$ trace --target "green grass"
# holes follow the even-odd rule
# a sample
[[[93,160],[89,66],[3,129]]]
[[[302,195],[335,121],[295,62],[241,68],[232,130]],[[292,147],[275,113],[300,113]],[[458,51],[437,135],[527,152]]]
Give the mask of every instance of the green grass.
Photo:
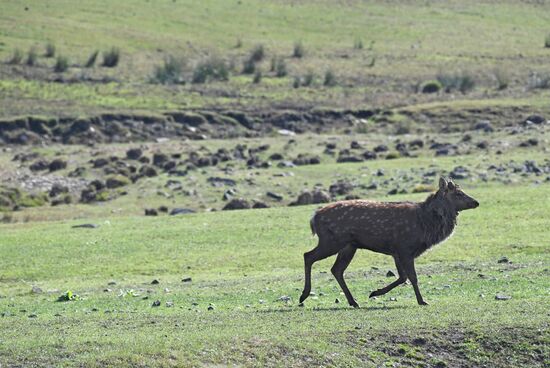
[[[303,308],[298,307],[296,299],[302,286],[302,253],[312,248],[316,240],[309,235],[308,220],[314,207],[290,208],[201,214],[173,218],[115,217],[102,220],[99,230],[71,229],[75,221],[35,224],[2,225],[0,234],[1,328],[0,362],[5,364],[78,365],[182,365],[214,364],[279,365],[282,359],[294,365],[325,364],[357,366],[412,359],[429,363],[421,348],[409,347],[403,356],[389,353],[400,348],[389,337],[396,336],[402,339],[426,338],[429,346],[445,343],[445,339],[436,337],[444,333],[465,335],[472,341],[464,347],[468,361],[488,364],[497,348],[482,347],[484,342],[499,339],[525,342],[527,351],[515,348],[505,365],[525,360],[537,348],[548,354],[547,278],[550,240],[545,228],[550,202],[550,188],[489,186],[467,191],[482,202],[481,208],[460,215],[458,229],[453,237],[418,260],[421,290],[431,305],[425,308],[416,305],[410,284],[376,300],[367,300],[368,292],[388,282],[384,271],[394,268],[389,258],[365,251],[359,252],[347,273],[350,286],[364,309],[354,311],[343,304],[334,304],[335,298],[344,299],[328,271],[333,259],[320,262],[314,266],[313,290],[319,295],[308,300]],[[61,303],[54,301],[67,289],[79,294],[82,300]],[[501,293],[512,296],[510,301],[495,301],[494,296]],[[31,294],[32,285],[42,287],[44,294]],[[505,254],[512,264],[500,264],[496,261]],[[277,301],[282,294],[292,296],[289,303]],[[502,338],[501,331],[513,331],[514,337]],[[161,300],[161,307],[151,308],[152,301]],[[181,283],[182,277],[192,277],[192,283]],[[153,279],[161,280],[159,285],[150,285]],[[131,289],[140,296],[125,295]],[[174,307],[165,307],[167,301],[174,302]],[[206,310],[211,303],[216,309]]]

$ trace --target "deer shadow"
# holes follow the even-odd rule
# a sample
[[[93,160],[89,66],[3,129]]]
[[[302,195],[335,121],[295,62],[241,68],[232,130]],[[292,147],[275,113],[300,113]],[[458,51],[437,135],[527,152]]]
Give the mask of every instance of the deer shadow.
[[[351,311],[359,313],[359,312],[364,311],[394,310],[407,309],[412,307],[410,306],[395,305],[397,306],[371,306],[358,308],[346,307],[315,307],[306,310],[313,313],[315,312],[338,311]],[[305,310],[305,307],[294,306],[287,308],[281,308],[265,310],[255,311],[258,313],[277,313],[294,312],[297,310]]]

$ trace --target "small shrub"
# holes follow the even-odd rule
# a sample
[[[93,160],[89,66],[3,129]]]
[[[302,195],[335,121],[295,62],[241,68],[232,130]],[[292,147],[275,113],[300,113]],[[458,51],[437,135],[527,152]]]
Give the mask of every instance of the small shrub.
[[[332,87],[330,86],[335,86],[337,83],[336,76],[332,70],[330,69],[325,72],[323,84],[325,86]]]
[[[463,94],[471,90],[475,87],[475,80],[473,76],[465,72],[460,72],[451,74],[440,73],[436,78],[441,84],[444,88],[446,92],[450,92],[454,90],[457,90],[463,93]]]
[[[57,302],[73,301],[81,299],[79,295],[72,292],[73,291],[68,290],[63,294],[58,297]]]
[[[36,64],[38,57],[36,50],[34,47],[31,47],[28,52],[27,54],[26,65],[30,66],[34,66]]]
[[[229,71],[228,67],[225,62],[221,59],[217,57],[210,57],[198,64],[193,73],[192,79],[192,83],[198,83],[196,84],[204,83],[215,80],[225,81],[229,79]]]
[[[308,71],[303,78],[302,85],[308,87],[312,85],[314,81],[315,77],[314,73],[312,71]]]
[[[499,90],[503,90],[507,88],[508,88],[510,79],[508,74],[505,70],[498,68],[494,70],[494,76],[497,83],[497,89]]]
[[[255,63],[263,60],[265,56],[265,49],[263,45],[261,43],[253,48],[249,57],[250,60]]]
[[[163,65],[156,66],[152,80],[155,82],[162,84],[175,84],[183,82],[182,74],[183,68],[183,63],[179,60],[172,56],[168,56],[170,57],[165,58]]]
[[[275,71],[276,77],[280,77],[278,78],[285,77],[287,74],[287,66],[285,60],[282,58],[278,58],[276,62],[275,69]]]
[[[371,56],[371,60],[367,65],[367,67],[371,68],[375,66],[376,61],[376,57],[374,55],[372,58]]]
[[[249,58],[244,61],[242,72],[244,74],[252,74],[254,73],[256,69],[256,65],[254,61],[250,58]]]
[[[241,38],[238,38],[234,47],[237,48],[241,48],[242,46],[242,42]]]
[[[545,48],[550,48],[550,34],[549,32],[546,36],[544,44],[545,46]]]
[[[254,75],[253,82],[255,84],[259,84],[261,81],[262,77],[262,73],[261,69],[258,68],[255,73]]]
[[[104,52],[103,55],[103,61],[102,65],[105,67],[115,67],[118,65],[120,58],[120,51],[118,48],[114,47],[109,50]]]
[[[354,41],[354,45],[353,48],[357,50],[359,50],[363,49],[364,45],[363,46],[363,41],[361,39],[357,39]]]
[[[295,58],[301,58],[304,56],[305,52],[304,46],[303,45],[301,41],[297,41],[299,42],[295,42],[292,56]]]
[[[550,89],[550,74],[540,75],[536,73],[533,73],[530,77],[528,83],[527,89],[529,90],[536,89]]]
[[[90,68],[94,66],[96,62],[99,51],[97,50],[95,50],[89,57],[86,62],[85,65],[86,68]]]
[[[296,76],[295,76],[293,80],[293,88],[299,88],[301,84],[301,81],[300,77]]]
[[[54,43],[50,42],[48,42],[45,47],[45,52],[44,56],[47,58],[51,58],[55,56],[56,51],[56,47]]]
[[[5,223],[12,223],[14,219],[13,216],[14,215],[10,212],[0,212],[0,222]]]
[[[54,71],[58,73],[64,72],[68,70],[69,66],[69,62],[67,57],[60,55],[58,55],[56,59],[56,62],[54,66]]]
[[[15,49],[12,55],[7,62],[9,64],[21,64],[21,63],[23,59],[23,54],[21,50],[19,49]]]
[[[439,92],[442,88],[443,87],[441,83],[437,80],[431,80],[426,82],[422,85],[420,89],[422,93],[427,93],[425,94],[431,93],[435,93]]]

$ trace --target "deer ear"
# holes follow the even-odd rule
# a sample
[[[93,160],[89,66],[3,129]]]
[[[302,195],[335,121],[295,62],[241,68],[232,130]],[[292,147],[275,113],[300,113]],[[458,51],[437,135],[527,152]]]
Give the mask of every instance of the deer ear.
[[[447,181],[442,177],[440,177],[439,182],[439,188],[440,190],[444,190],[447,189],[447,185],[448,185]]]
[[[455,184],[451,181],[449,181],[448,184],[448,189],[452,191],[454,191],[456,188]]]

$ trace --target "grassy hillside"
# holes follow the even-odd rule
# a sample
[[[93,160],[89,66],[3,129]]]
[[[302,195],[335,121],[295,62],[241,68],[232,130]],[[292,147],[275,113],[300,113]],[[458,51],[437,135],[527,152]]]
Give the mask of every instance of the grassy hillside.
[[[121,2],[96,1],[89,3],[30,1],[24,4],[16,1],[3,1],[0,17],[0,59],[9,60],[17,48],[23,54],[20,65],[1,65],[0,71],[3,117],[28,113],[58,115],[71,111],[75,115],[108,109],[134,109],[157,110],[225,105],[252,108],[328,106],[332,107],[391,106],[441,100],[448,101],[459,97],[447,94],[427,95],[415,92],[425,82],[441,74],[456,74],[474,79],[475,87],[467,93],[466,99],[498,101],[519,95],[537,100],[540,92],[534,87],[547,77],[546,60],[550,52],[544,45],[550,19],[543,4],[510,1],[503,3],[464,1],[416,3],[404,2],[391,3],[352,1],[334,3],[328,1],[270,2],[249,0],[171,1],[131,1]],[[182,79],[189,81],[198,64],[212,54],[225,61],[230,72],[229,81],[194,85],[159,86],[149,83],[156,67],[168,57],[174,57],[182,63]],[[253,75],[241,75],[243,64],[253,48],[260,44],[265,46],[266,57],[256,65],[265,76],[259,84],[253,84]],[[62,73],[52,72],[56,59],[42,57],[47,43],[55,45],[56,53],[68,58],[69,69]],[[120,62],[115,68],[101,68],[102,53],[113,47],[120,48]],[[271,65],[272,58],[282,58],[286,66],[286,76],[276,77]],[[325,74],[329,69],[335,74],[337,86],[323,87]],[[95,68],[84,68],[87,59],[96,50],[100,52]],[[36,50],[37,60],[34,66],[25,65],[28,49]],[[294,88],[296,78],[304,79],[308,74],[313,77],[310,85]],[[295,44],[301,44],[305,53],[300,58],[292,57]]]

